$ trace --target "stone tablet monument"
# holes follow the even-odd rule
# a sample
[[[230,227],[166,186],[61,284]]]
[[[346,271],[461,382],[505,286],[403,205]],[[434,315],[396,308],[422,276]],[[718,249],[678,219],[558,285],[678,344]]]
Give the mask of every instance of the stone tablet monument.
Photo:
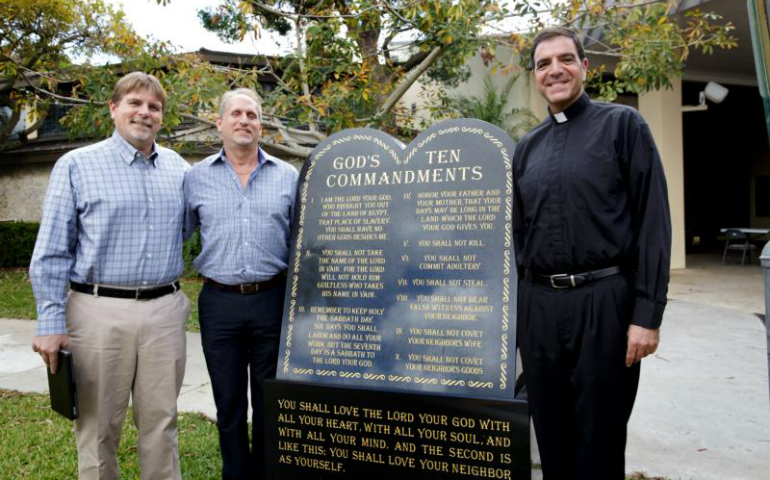
[[[271,478],[357,478],[382,472],[407,478],[529,478],[529,426],[526,402],[515,399],[516,296],[517,282],[511,225],[514,195],[511,162],[514,144],[503,130],[481,121],[467,119],[443,122],[422,133],[407,148],[385,133],[364,128],[339,132],[318,146],[304,168],[299,183],[277,377],[267,388],[267,444]]]

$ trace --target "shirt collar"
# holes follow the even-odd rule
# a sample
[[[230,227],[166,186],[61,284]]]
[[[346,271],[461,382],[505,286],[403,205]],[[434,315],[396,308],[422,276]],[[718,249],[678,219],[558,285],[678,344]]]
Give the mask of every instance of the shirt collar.
[[[145,158],[143,154],[126,140],[115,130],[111,137],[113,144],[117,150],[120,157],[130,165],[138,158]],[[153,142],[152,152],[149,157],[150,162],[154,167],[158,155],[157,143]]]
[[[258,146],[258,166],[266,162],[275,163],[275,159],[271,156],[267,154]],[[217,156],[212,164],[219,162],[219,161],[224,162],[226,161],[226,154],[224,148],[221,148]]]
[[[562,112],[556,113],[557,114],[552,113],[550,107],[548,109],[549,115],[552,121],[557,124],[565,123],[577,116],[589,105],[590,99],[584,91],[575,102],[574,102]]]

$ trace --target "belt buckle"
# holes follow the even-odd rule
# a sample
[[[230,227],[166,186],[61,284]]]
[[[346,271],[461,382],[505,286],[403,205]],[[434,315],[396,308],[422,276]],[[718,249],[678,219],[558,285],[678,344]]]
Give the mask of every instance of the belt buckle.
[[[134,295],[134,299],[138,302],[145,302],[149,300],[152,300],[152,298],[142,297],[141,298],[142,292],[148,292],[153,290],[157,287],[151,287],[149,288],[137,288],[136,290],[136,294]]]
[[[259,291],[259,287],[258,283],[255,283],[251,284],[241,284],[239,285],[240,293],[246,295],[247,295],[255,293]]]
[[[550,276],[550,283],[553,289],[562,289],[573,288],[576,286],[575,282],[574,275],[568,274],[558,274]],[[556,284],[555,281],[557,279],[562,279],[560,278],[569,279],[571,285],[567,285],[561,286]]]

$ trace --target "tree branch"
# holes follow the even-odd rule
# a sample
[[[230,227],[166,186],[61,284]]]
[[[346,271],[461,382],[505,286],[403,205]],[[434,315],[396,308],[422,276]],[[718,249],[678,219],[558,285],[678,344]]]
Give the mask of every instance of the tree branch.
[[[273,120],[267,120],[264,116],[262,120],[262,124],[279,130],[287,132],[291,134],[306,135],[310,135],[319,141],[321,141],[328,137],[316,130],[304,130],[288,127],[284,125],[277,116],[272,116]]]
[[[207,119],[190,114],[182,113],[180,113],[180,117],[198,122],[207,125],[211,127],[216,127],[216,122],[211,121]]]
[[[409,71],[423,62],[431,52],[426,51],[422,51],[414,54],[407,59],[402,66],[403,70],[408,72]]]
[[[47,111],[40,112],[40,114],[38,119],[34,123],[18,134],[21,142],[23,143],[27,141],[29,135],[38,130],[42,125],[46,118],[48,113]]]
[[[384,3],[386,9],[395,17],[405,24],[409,25],[416,29],[419,29],[419,25],[416,23],[404,17],[391,5],[389,1],[385,0]]]
[[[407,91],[424,72],[434,64],[436,60],[444,51],[444,47],[440,46],[433,49],[428,56],[424,58],[420,64],[408,74],[388,98],[378,111],[375,117],[380,117],[390,112]]]
[[[298,147],[293,147],[287,146],[282,144],[269,141],[264,141],[261,143],[265,146],[268,146],[275,149],[287,154],[301,158],[308,158],[312,152],[311,148],[296,146]]]
[[[297,40],[298,58],[300,70],[300,82],[302,87],[303,95],[308,105],[318,116],[319,112],[312,104],[311,99],[311,94],[308,81],[307,68],[305,62],[306,54],[307,52],[305,44],[305,32],[304,25],[305,19],[301,18],[297,18],[295,21],[295,27]],[[312,129],[315,129],[314,122],[309,122]]]
[[[318,15],[312,14],[292,13],[286,12],[276,9],[257,0],[252,0],[253,4],[271,14],[295,21],[299,18],[302,18],[312,20],[324,20],[342,18],[357,18],[372,10],[378,9],[376,4],[370,7],[365,8],[358,13],[352,14],[343,14],[341,13],[329,15]]]

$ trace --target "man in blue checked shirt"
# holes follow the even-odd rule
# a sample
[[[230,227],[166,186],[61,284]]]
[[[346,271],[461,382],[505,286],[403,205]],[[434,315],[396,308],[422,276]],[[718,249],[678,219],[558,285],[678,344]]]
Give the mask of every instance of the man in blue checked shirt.
[[[142,479],[181,479],[177,446],[177,421],[176,402],[184,377],[186,347],[184,327],[191,305],[176,281],[182,270],[182,231],[184,218],[183,181],[188,165],[178,154],[155,143],[166,102],[166,94],[156,77],[135,71],[118,80],[108,107],[116,129],[110,139],[66,153],[54,166],[44,203],[42,220],[30,268],[31,279],[37,303],[38,324],[33,346],[53,372],[57,369],[57,351],[66,346],[72,351],[78,391],[79,417],[75,424],[80,479],[119,479],[116,452],[128,403],[131,397],[138,434],[138,452]]]
[[[223,150],[195,165],[186,175],[184,187],[188,211],[188,229],[201,225],[202,252],[195,260],[195,267],[204,277],[204,285],[199,298],[199,313],[203,350],[211,379],[216,406],[221,452],[223,460],[222,478],[251,480],[265,478],[263,431],[263,380],[275,377],[289,252],[289,241],[298,174],[294,167],[265,153],[258,145],[261,133],[261,103],[257,94],[251,89],[238,89],[225,93],[221,100],[217,127],[223,141]],[[247,389],[250,385],[252,400],[252,442],[249,446],[247,424]]]

